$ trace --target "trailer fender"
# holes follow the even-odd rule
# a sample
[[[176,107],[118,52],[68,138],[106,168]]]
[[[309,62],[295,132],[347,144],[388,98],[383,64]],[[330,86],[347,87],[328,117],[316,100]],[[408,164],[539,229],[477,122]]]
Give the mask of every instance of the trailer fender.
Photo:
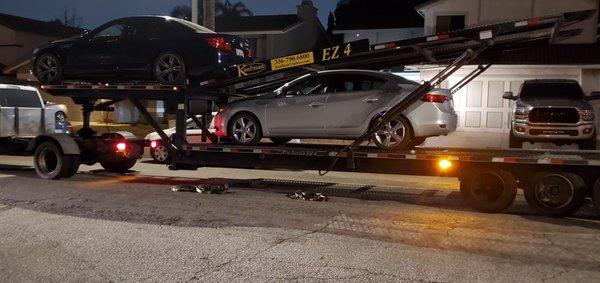
[[[28,152],[34,152],[38,145],[44,142],[48,141],[52,141],[56,143],[65,155],[80,155],[80,149],[78,145],[72,137],[66,134],[44,134],[38,136],[31,141],[28,146]]]

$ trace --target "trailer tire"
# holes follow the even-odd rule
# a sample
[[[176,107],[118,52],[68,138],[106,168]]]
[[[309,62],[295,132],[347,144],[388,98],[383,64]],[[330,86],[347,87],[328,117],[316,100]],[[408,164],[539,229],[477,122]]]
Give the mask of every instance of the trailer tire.
[[[37,174],[41,179],[56,180],[62,178],[67,178],[73,176],[73,171],[79,168],[78,156],[69,155],[65,155],[57,144],[51,141],[46,141],[36,147],[34,155],[34,167]]]
[[[466,203],[471,207],[481,212],[490,213],[495,213],[500,212],[510,207],[516,198],[517,188],[517,182],[515,177],[512,173],[502,170],[490,170],[485,169],[481,170],[477,170],[462,177],[460,189]]]
[[[526,200],[529,206],[543,215],[557,218],[569,216],[578,211],[584,203],[586,194],[586,184],[582,177],[576,174],[565,172],[544,172],[534,176],[525,189],[524,194]]]
[[[107,171],[111,173],[118,173],[120,174],[128,172],[137,162],[137,158],[126,158],[128,159],[123,159],[116,161],[100,161],[101,166]]]

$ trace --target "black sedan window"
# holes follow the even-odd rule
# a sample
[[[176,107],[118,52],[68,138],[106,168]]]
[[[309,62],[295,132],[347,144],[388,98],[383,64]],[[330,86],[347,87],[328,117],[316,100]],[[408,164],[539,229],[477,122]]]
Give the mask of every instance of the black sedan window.
[[[94,35],[94,38],[111,37],[120,37],[128,33],[129,28],[127,25],[123,24],[115,24],[101,30]]]

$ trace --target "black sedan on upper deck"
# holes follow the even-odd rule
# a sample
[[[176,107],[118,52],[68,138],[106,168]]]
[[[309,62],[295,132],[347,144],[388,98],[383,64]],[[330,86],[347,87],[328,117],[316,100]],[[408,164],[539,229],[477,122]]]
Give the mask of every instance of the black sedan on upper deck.
[[[189,79],[196,80],[227,75],[224,67],[249,61],[252,56],[247,40],[234,36],[216,33],[195,23],[176,18],[161,16],[139,16],[114,20],[78,37],[56,41],[35,50],[31,61],[33,73],[42,84],[57,84],[67,80],[96,81],[116,81],[151,80],[168,85],[176,85],[185,84]]]

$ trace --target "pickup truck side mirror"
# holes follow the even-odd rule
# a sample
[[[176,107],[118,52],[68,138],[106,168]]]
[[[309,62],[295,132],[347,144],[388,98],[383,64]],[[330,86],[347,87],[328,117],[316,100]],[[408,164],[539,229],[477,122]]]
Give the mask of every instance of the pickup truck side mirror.
[[[503,98],[506,99],[511,100],[515,100],[517,99],[514,95],[512,91],[508,91],[504,93]]]

